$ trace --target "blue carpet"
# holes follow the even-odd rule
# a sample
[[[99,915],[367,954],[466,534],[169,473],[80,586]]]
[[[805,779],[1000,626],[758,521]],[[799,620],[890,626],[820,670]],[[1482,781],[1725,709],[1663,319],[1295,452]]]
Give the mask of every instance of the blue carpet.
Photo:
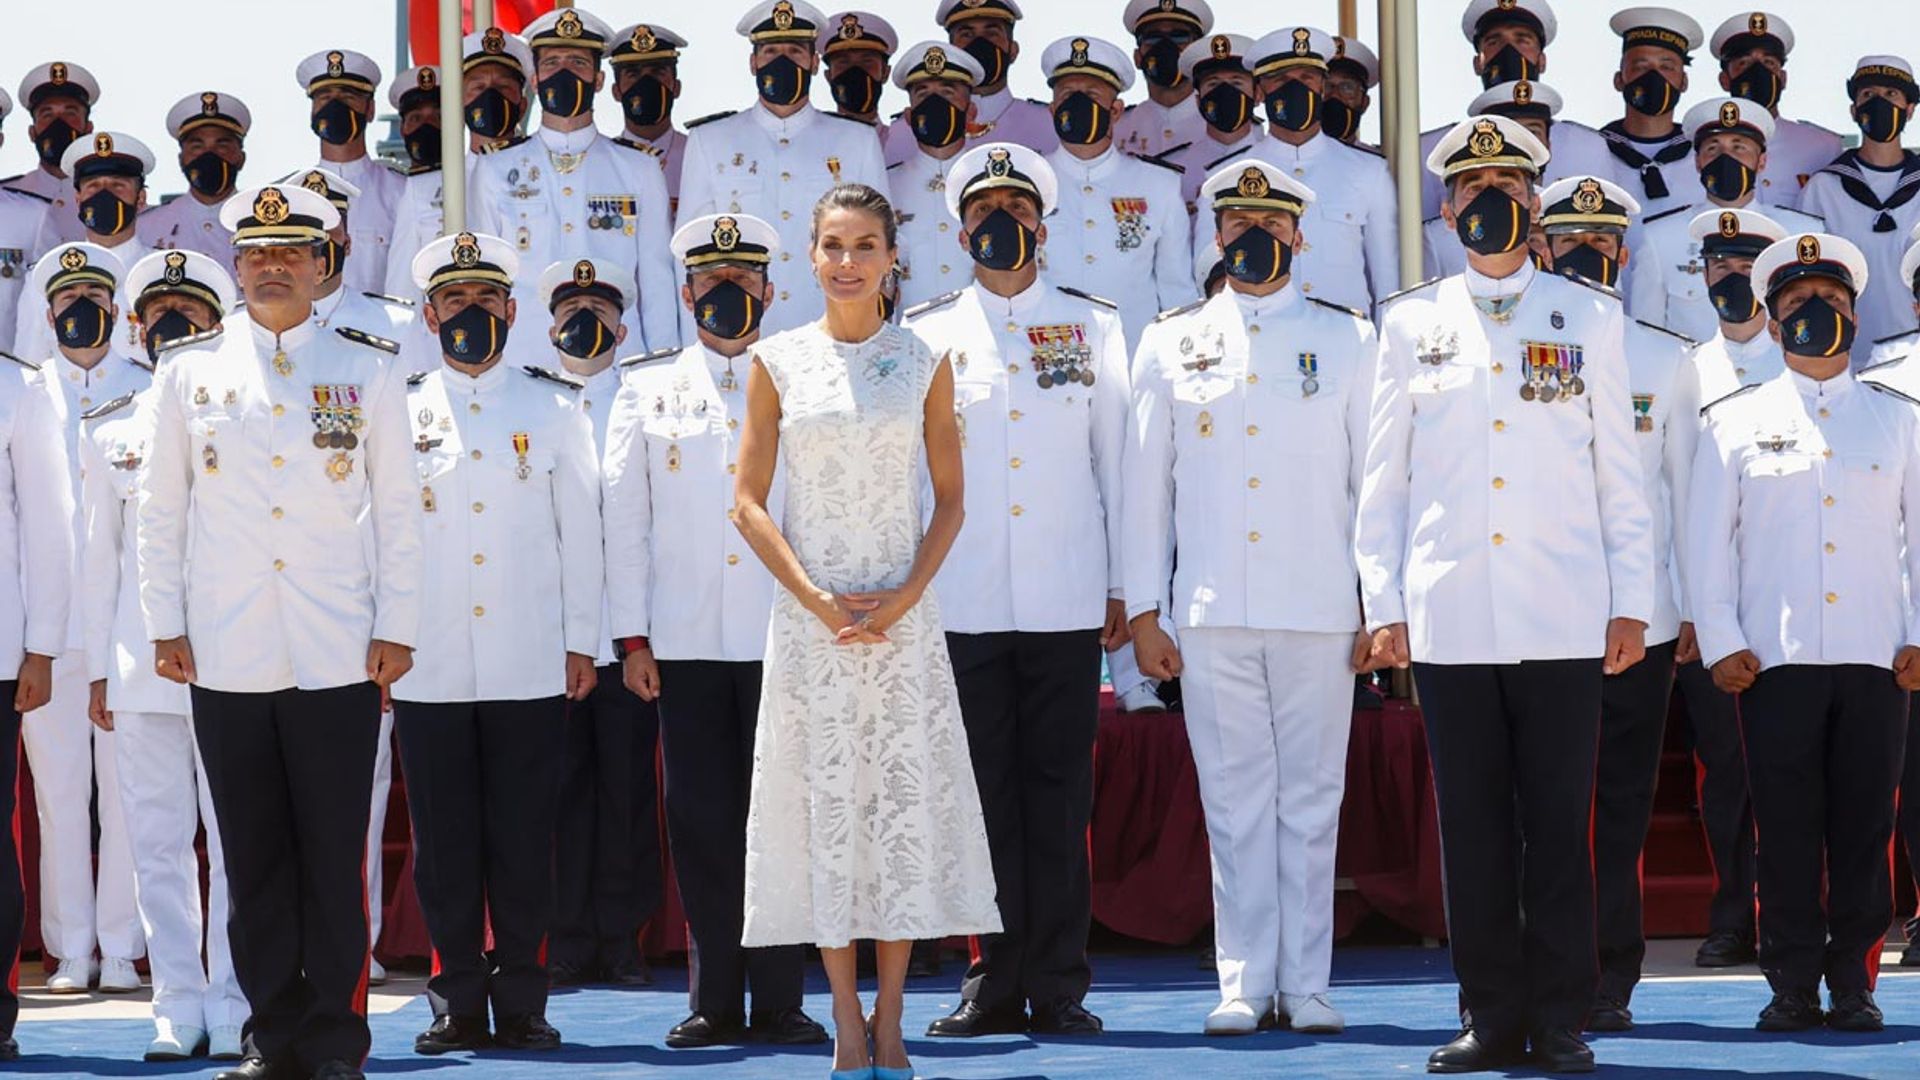
[[[1096,1040],[1039,1040],[1009,1036],[961,1042],[908,1039],[922,1080],[1023,1080],[1301,1077],[1362,1078],[1423,1074],[1425,1054],[1452,1035],[1455,994],[1444,950],[1410,949],[1338,949],[1333,997],[1350,1025],[1341,1038],[1309,1039],[1278,1032],[1227,1040],[1202,1039],[1198,1027],[1217,997],[1210,975],[1197,971],[1189,952],[1095,957],[1096,983],[1087,1003],[1106,1020],[1108,1034]],[[1920,1078],[1920,977],[1899,975],[1884,979],[1878,997],[1892,1025],[1879,1036],[1761,1035],[1750,1027],[1767,994],[1763,983],[1750,979],[1653,983],[1642,986],[1633,1004],[1641,1025],[1629,1035],[1596,1037],[1601,1077]],[[669,1052],[662,1035],[685,1011],[685,973],[662,970],[658,988],[638,991],[588,990],[557,994],[548,1013],[568,1043],[559,1055],[414,1056],[410,1039],[430,1018],[424,999],[374,1020],[372,1074],[415,1074],[423,1080],[521,1080],[649,1075],[701,1080],[817,1080],[829,1070],[825,1047],[782,1052],[758,1047]],[[205,1076],[215,1070],[208,1064],[146,1065],[137,1060],[152,1029],[142,1021],[24,1022],[17,1031],[27,1056],[5,1072],[45,1076]],[[909,1035],[952,1008],[955,978],[910,985],[907,1008]],[[824,982],[816,973],[809,985],[808,1010],[819,1019],[829,1014]]]

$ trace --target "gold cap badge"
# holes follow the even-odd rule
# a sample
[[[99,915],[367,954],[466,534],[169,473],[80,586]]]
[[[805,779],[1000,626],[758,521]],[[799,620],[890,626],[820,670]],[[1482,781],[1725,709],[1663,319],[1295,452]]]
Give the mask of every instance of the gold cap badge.
[[[290,208],[282,192],[276,187],[269,186],[262,189],[255,201],[253,209],[254,217],[264,225],[276,225],[285,221],[289,214]]]
[[[474,234],[470,232],[462,232],[456,236],[452,252],[454,265],[461,269],[470,269],[479,264],[481,254],[480,248]]]
[[[1798,261],[1803,264],[1811,264],[1819,261],[1821,254],[1821,248],[1818,239],[1811,235],[1803,235],[1798,242],[1797,247]]]
[[[85,251],[76,247],[72,247],[63,252],[60,257],[60,264],[63,269],[69,271],[75,271],[88,265],[88,257]]]
[[[1271,190],[1271,185],[1263,171],[1256,167],[1247,167],[1243,172],[1237,184],[1236,192],[1243,197],[1259,199],[1267,197]]]

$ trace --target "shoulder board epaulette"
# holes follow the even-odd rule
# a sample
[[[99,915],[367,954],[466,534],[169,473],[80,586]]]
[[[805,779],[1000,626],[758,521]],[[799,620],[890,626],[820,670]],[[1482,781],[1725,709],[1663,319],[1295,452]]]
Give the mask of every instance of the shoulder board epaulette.
[[[1206,304],[1208,300],[1204,298],[1162,312],[1155,316],[1153,323],[1162,322],[1198,309]]]
[[[1855,373],[1857,377],[1863,377],[1871,373],[1900,364],[1906,360],[1907,356],[1903,355],[1864,366]]]
[[[822,115],[835,119],[858,124],[871,128],[877,127],[877,121],[871,121],[836,111],[834,112],[823,112]]]
[[[1385,160],[1385,152],[1376,147],[1355,141],[1341,143],[1349,149],[1368,154]]]
[[[1073,287],[1060,285],[1055,287],[1061,293],[1091,302],[1117,311],[1118,303]]]
[[[1240,155],[1246,153],[1252,149],[1252,144],[1248,144],[1231,151],[1205,164],[1203,168],[1207,170],[1211,170]]]
[[[336,333],[347,340],[391,354],[399,354],[401,346],[397,342],[370,334],[352,327],[336,327]]]
[[[481,155],[489,155],[517,147],[529,140],[530,136],[522,134],[514,137],[483,145],[478,152]]]
[[[156,370],[156,365],[147,359],[128,355],[127,360],[137,368],[152,375]]]
[[[657,158],[663,156],[663,150],[658,146],[651,144],[644,144],[630,139],[624,136],[620,136],[610,140],[616,144],[627,149]]]
[[[9,176],[4,178],[0,178],[0,187],[8,186],[25,178],[26,173],[22,173]]]
[[[689,131],[712,122],[726,118],[735,114],[738,110],[725,110],[700,117],[685,123],[684,129]]]
[[[958,300],[965,290],[956,290],[909,307],[902,312],[902,319],[911,318],[950,305]]]
[[[1871,345],[1876,346],[1896,342],[1907,338],[1920,337],[1920,330],[1908,330],[1874,340]]]
[[[1422,221],[1422,227],[1426,226],[1442,220],[1442,215],[1434,215],[1434,216],[1427,218]]]
[[[390,295],[368,291],[361,294],[365,297],[376,301],[412,308],[417,306],[415,301]]]
[[[632,368],[678,355],[682,351],[680,347],[675,346],[655,350],[617,361],[617,366],[621,368]]]
[[[1366,320],[1366,315],[1359,310],[1351,307],[1316,297],[1309,296],[1305,298],[1313,303],[1351,316],[1356,319]]]
[[[1437,277],[1423,281],[1382,298],[1376,302],[1376,306],[1383,306],[1388,303],[1439,283],[1444,279]]]
[[[1580,276],[1569,274],[1550,275],[1557,276],[1563,280],[1592,290],[1615,300],[1624,302],[1624,296],[1616,289]]]
[[[1757,383],[1749,383],[1702,406],[1699,411],[1699,415],[1703,417],[1713,408],[1727,401],[1757,388],[1763,384]]]
[[[9,352],[0,350],[0,357],[13,362],[31,371],[40,371],[40,365],[21,358]]]
[[[1157,158],[1164,158],[1181,152],[1193,146],[1193,139],[1188,141],[1169,147],[1151,156]]]
[[[425,371],[417,371],[407,376],[405,382],[409,388],[416,388],[423,384],[429,373]]]
[[[1865,385],[1913,405],[1920,406],[1920,401],[1901,391],[1877,381],[1867,381]]]
[[[555,372],[547,368],[533,365],[525,365],[522,370],[528,375],[534,378],[555,383],[568,389],[576,391],[584,387],[585,383],[566,375]]]
[[[1177,173],[1184,174],[1185,170],[1183,166],[1166,161],[1156,156],[1149,156],[1128,154],[1133,159],[1144,163],[1160,167]]]
[[[81,421],[90,421],[118,411],[132,402],[136,396],[133,392],[129,392],[84,412],[80,416]]]
[[[223,328],[214,328],[191,335],[165,340],[157,347],[156,352],[160,354],[166,354],[221,338],[224,332]]]
[[[1790,122],[1806,128],[1810,128],[1835,138],[1841,138],[1843,137],[1820,124],[1806,120],[1794,120]]]
[[[900,167],[905,164],[905,160],[892,162],[886,165],[885,168],[890,171]]]
[[[39,201],[43,203],[51,204],[52,200],[43,194],[28,190],[5,187],[5,182],[0,182],[0,187],[13,194]]]
[[[1649,330],[1678,339],[1689,348],[1697,347],[1698,343],[1695,339],[1666,327],[1635,318],[1637,324]]]
[[[440,165],[421,165],[417,164],[402,171],[404,175],[410,178],[416,176],[441,172]]]
[[[1030,104],[1050,109],[1051,107],[1049,102],[1033,98],[1024,98],[1023,100]]]
[[[1656,214],[1648,215],[1641,220],[1643,225],[1692,210],[1691,203],[1668,209]]]

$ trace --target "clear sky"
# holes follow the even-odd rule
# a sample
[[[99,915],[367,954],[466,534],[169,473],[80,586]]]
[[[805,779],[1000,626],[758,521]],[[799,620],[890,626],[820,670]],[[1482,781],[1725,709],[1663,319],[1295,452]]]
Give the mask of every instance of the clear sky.
[[[11,95],[30,66],[61,58],[86,65],[103,84],[95,124],[132,133],[153,147],[161,163],[151,184],[158,193],[183,190],[175,147],[165,132],[164,115],[178,98],[212,89],[238,94],[255,116],[243,181],[267,179],[315,161],[317,141],[307,127],[307,104],[292,74],[299,58],[326,47],[354,48],[378,59],[390,81],[394,73],[394,0],[53,0],[0,35],[0,83]],[[1897,7],[1888,0],[1772,0],[1769,10],[1790,22],[1799,41],[1790,59],[1782,113],[1852,134],[1842,84],[1857,57],[1872,50],[1920,56],[1920,23],[1871,17]],[[752,92],[746,70],[747,45],[732,29],[747,3],[669,5],[653,0],[582,5],[617,28],[644,19],[672,28],[692,42],[680,61],[684,93],[675,113],[681,120],[747,104]],[[1596,124],[1619,116],[1623,108],[1611,85],[1619,50],[1606,22],[1615,5],[1562,0],[1558,35],[1549,48],[1545,79],[1567,98],[1567,116]],[[1423,127],[1453,120],[1480,89],[1459,24],[1465,0],[1422,0],[1420,23]],[[1099,35],[1131,48],[1120,22],[1125,0],[1026,0],[1027,17],[1016,30],[1025,52],[1013,68],[1016,93],[1045,96],[1037,60],[1047,42],[1071,34]],[[1257,36],[1275,27],[1276,12],[1336,31],[1337,4],[1329,0],[1212,0],[1218,29]],[[864,9],[891,21],[906,44],[938,35],[931,18],[937,0],[861,0]],[[19,110],[0,123],[0,177],[35,166]],[[1717,89],[1717,64],[1701,54],[1681,108]],[[1738,9],[1683,0],[1677,6],[1700,22],[1707,34]],[[1374,2],[1361,0],[1359,38],[1377,43]],[[618,130],[618,104],[604,96],[599,112],[603,128]],[[881,107],[888,115],[902,107],[901,92],[889,87]],[[824,86],[816,80],[815,101],[832,104]],[[1377,134],[1375,108],[1365,121],[1369,139]],[[846,9],[822,4],[828,15]]]

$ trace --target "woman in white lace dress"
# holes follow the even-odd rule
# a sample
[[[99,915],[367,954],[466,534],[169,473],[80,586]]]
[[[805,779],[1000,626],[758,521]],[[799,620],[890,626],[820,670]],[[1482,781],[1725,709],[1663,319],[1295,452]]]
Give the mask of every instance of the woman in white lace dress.
[[[824,319],[771,338],[755,349],[738,464],[735,523],[781,584],[769,631],[748,821],[744,945],[751,947],[804,943],[819,945],[833,991],[836,1079],[904,1080],[911,1076],[900,1027],[905,973],[912,941],[1000,929],[985,831],[937,603],[927,588],[961,528],[962,477],[951,368],[912,333],[882,321],[878,290],[895,257],[894,213],[882,194],[860,184],[829,191],[814,211],[811,259],[827,303]],[[879,982],[870,1028],[857,993],[854,941],[876,942]],[[776,466],[786,470],[785,520],[775,523],[765,506]],[[935,503],[930,518],[922,515],[919,465],[924,455]]]

